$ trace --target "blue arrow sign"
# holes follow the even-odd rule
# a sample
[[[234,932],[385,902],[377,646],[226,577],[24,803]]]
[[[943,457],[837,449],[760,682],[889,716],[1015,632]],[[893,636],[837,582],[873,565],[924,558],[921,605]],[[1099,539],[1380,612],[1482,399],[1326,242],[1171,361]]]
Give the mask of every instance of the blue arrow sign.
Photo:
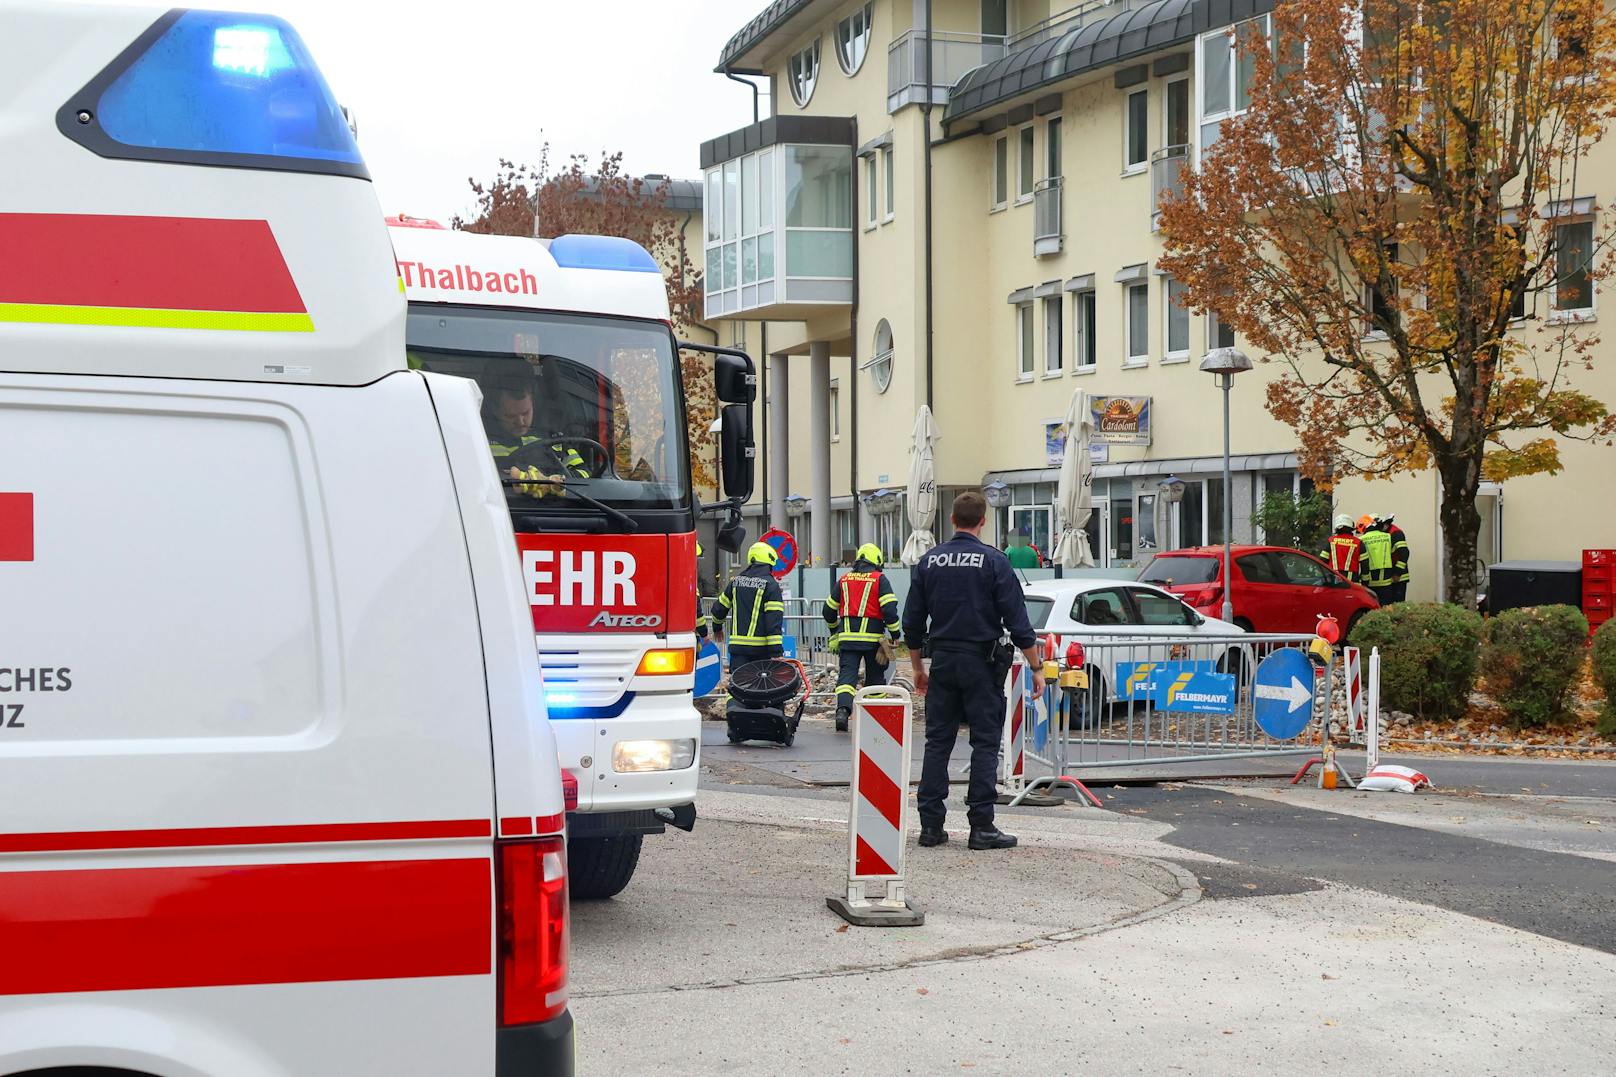
[[[701,697],[711,694],[716,688],[720,680],[721,668],[719,649],[712,640],[704,640],[698,649],[694,674],[694,696]]]
[[[1261,729],[1275,740],[1292,740],[1306,728],[1312,718],[1314,691],[1314,676],[1312,666],[1304,652],[1295,648],[1281,648],[1263,659],[1256,670],[1253,690],[1255,719]]]

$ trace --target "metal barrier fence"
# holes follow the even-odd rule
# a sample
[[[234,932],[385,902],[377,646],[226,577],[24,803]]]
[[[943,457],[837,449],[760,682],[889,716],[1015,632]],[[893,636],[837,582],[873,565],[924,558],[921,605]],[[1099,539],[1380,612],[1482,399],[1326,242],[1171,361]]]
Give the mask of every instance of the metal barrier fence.
[[[1313,755],[1321,723],[1328,714],[1333,668],[1317,668],[1304,654],[1316,637],[1309,635],[1260,635],[1218,636],[1179,634],[1132,638],[1084,639],[1087,688],[1064,689],[1053,685],[1028,708],[1024,747],[1029,785],[1049,784],[1052,778],[1107,768],[1152,769],[1245,758]],[[1256,685],[1257,668],[1267,657],[1287,648],[1300,652],[1308,682]],[[1269,731],[1257,722],[1258,699],[1264,701]]]

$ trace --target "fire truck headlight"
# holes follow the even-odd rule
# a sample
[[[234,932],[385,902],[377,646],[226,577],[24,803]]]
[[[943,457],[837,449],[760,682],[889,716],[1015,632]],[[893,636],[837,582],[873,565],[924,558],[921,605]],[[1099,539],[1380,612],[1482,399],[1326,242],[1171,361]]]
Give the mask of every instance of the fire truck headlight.
[[[696,742],[693,738],[672,740],[642,740],[617,742],[613,752],[613,770],[619,773],[634,773],[681,770],[691,766],[695,758]]]

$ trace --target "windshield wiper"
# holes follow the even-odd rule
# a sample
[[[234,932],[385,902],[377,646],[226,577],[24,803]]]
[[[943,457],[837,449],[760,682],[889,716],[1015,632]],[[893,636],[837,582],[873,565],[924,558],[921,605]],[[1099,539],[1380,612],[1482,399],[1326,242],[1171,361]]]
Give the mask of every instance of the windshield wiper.
[[[630,515],[579,490],[581,484],[563,481],[552,481],[545,479],[522,478],[518,479],[502,475],[501,480],[502,485],[512,487],[534,485],[561,487],[573,497],[596,509],[620,525],[628,533],[638,532],[638,523]]]

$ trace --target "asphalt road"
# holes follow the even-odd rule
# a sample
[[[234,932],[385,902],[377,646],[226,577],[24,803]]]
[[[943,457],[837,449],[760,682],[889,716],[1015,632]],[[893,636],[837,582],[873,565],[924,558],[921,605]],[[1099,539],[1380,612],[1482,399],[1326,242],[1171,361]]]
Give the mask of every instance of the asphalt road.
[[[1243,795],[1222,788],[1137,786],[1108,789],[1107,807],[1175,827],[1160,839],[1165,844],[1216,856],[1256,871],[1260,892],[1286,892],[1287,887],[1306,889],[1312,880],[1327,880],[1435,906],[1556,939],[1616,954],[1616,863],[1606,859],[1524,847],[1417,826],[1395,824]],[[1246,881],[1227,867],[1202,880],[1210,896]],[[1206,865],[1186,861],[1184,865],[1201,875]]]

